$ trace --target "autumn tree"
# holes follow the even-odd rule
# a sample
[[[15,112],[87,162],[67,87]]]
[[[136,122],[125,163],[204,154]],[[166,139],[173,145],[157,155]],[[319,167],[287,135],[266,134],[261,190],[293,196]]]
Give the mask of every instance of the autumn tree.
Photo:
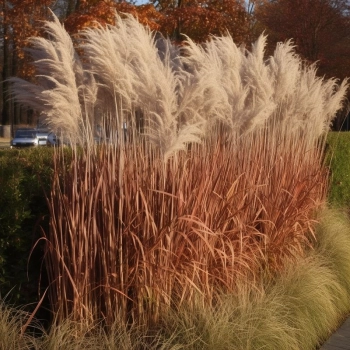
[[[68,17],[72,14],[79,10],[81,0],[56,0],[52,8],[56,16],[62,20],[63,20]]]
[[[159,19],[163,16],[154,8],[153,4],[149,4],[140,6],[136,6],[130,2],[107,0],[80,0],[79,6],[76,11],[67,17],[64,22],[66,30],[70,33],[76,33],[87,27],[93,27],[100,25],[114,24],[116,11],[119,15],[130,14],[139,19],[139,22],[150,27],[153,30],[159,30]]]
[[[2,26],[2,40],[3,44],[2,55],[2,103],[1,124],[13,124],[15,116],[20,123],[20,107],[13,103],[8,94],[9,88],[7,80],[10,76],[19,76],[27,79],[33,73],[24,49],[27,45],[27,39],[31,36],[35,36],[40,35],[42,24],[42,20],[46,20],[49,15],[49,7],[53,2],[53,0],[12,0],[10,1],[2,0],[1,22]]]
[[[274,0],[268,1],[257,9],[257,18],[261,22],[269,37],[272,47],[277,42],[292,39],[299,54],[310,62],[318,62],[320,73],[341,78],[349,75],[350,43],[350,29],[348,1],[344,0]]]
[[[78,9],[69,15],[64,21],[66,29],[71,33],[75,33],[84,28],[99,25],[113,24],[116,10],[120,15],[127,14],[131,14],[138,18],[139,22],[150,27],[151,30],[158,31],[176,41],[180,41],[184,39],[183,34],[188,36],[194,40],[200,42],[207,40],[210,35],[218,35],[230,33],[238,43],[244,42],[248,37],[248,19],[244,0],[206,0],[202,1],[194,0],[155,0],[149,4],[136,6],[133,2],[109,0],[80,0]]]
[[[318,74],[327,78],[334,77],[341,79],[350,76],[350,21],[348,1],[344,0],[270,0],[262,4],[256,8],[256,16],[262,27],[269,36],[269,43],[273,46],[279,41],[285,41],[291,38],[296,46],[296,51],[303,58],[310,63],[316,62],[318,69]],[[335,121],[333,126],[336,130],[340,129],[348,113],[347,107],[338,116]]]
[[[264,28],[260,22],[257,18],[256,14],[258,8],[258,10],[270,0],[245,0],[245,3],[248,21],[248,27],[247,32],[248,30],[248,35],[247,42],[251,42],[249,43],[255,42],[264,30]]]
[[[245,5],[243,0],[206,0],[202,1],[194,0],[153,0],[153,3],[160,13],[164,15],[163,19],[160,23],[160,30],[164,35],[172,38],[177,41],[183,40],[185,35],[198,42],[202,42],[208,39],[210,35],[220,35],[230,33],[237,42],[241,43],[245,41],[247,37],[247,14],[245,10]]]
[[[141,22],[148,25],[153,29],[158,29],[158,25],[151,19],[159,14],[152,5],[137,7],[127,3],[109,0],[2,0],[0,17],[1,29],[0,33],[2,46],[1,69],[2,76],[0,105],[1,107],[1,118],[0,123],[5,125],[22,122],[26,122],[27,110],[21,110],[19,106],[13,102],[8,94],[9,88],[7,79],[12,76],[18,76],[29,80],[33,72],[29,57],[26,55],[27,39],[32,36],[41,36],[42,21],[50,18],[51,14],[50,10],[54,11],[63,21],[67,18],[66,25],[68,30],[73,33],[87,26],[93,26],[97,23],[106,24],[113,24],[116,10],[126,13],[131,13],[135,16],[139,17]]]

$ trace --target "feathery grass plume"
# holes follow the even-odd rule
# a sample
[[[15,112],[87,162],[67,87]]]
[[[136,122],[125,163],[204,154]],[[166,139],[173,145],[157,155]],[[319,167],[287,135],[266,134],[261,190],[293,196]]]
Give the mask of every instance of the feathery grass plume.
[[[102,98],[103,114],[119,115],[119,124],[124,120],[134,128],[136,124],[135,115],[136,110],[141,111],[143,131],[147,139],[159,147],[162,151],[165,159],[180,149],[184,149],[188,143],[199,142],[202,132],[200,123],[189,123],[189,120],[179,118],[178,93],[180,89],[179,71],[174,69],[180,63],[174,64],[173,60],[178,61],[171,52],[171,46],[167,45],[163,46],[164,50],[159,54],[154,36],[130,15],[123,19],[116,14],[116,25],[85,30],[82,34],[83,38],[82,47],[85,55],[90,63],[89,67],[100,85],[100,94],[107,96],[111,105],[106,108],[106,100]]]
[[[326,80],[316,75],[317,70],[315,65],[307,66],[299,60],[299,72],[297,69],[298,65],[292,53],[288,53],[291,62],[291,72],[286,71],[285,81],[290,77],[294,85],[289,84],[288,89],[288,93],[283,98],[276,101],[278,104],[277,113],[274,114],[272,122],[276,124],[276,120],[290,130],[291,133],[301,134],[305,138],[304,142],[307,149],[311,149],[319,139],[323,139],[329,130],[331,122],[336,114],[343,106],[348,85],[347,78],[339,85],[335,79]],[[275,72],[276,68],[276,60],[272,57],[270,62]],[[283,87],[279,86],[278,91],[283,91]],[[288,51],[288,45],[284,45],[284,49]],[[287,62],[287,57],[283,59]],[[313,132],[309,132],[312,127]]]
[[[265,122],[270,118],[276,107],[275,101],[273,99],[273,95],[274,91],[269,68],[265,63],[265,58],[264,56],[267,37],[262,34],[252,46],[252,50],[244,56],[245,62],[242,71],[242,77],[244,84],[249,87],[246,108],[248,108],[250,113],[248,114],[246,119],[242,120],[241,128],[243,132],[248,132],[265,125]]]
[[[344,79],[339,86],[337,79],[329,79],[324,83],[323,90],[323,99],[328,102],[324,104],[323,113],[325,117],[323,123],[323,129],[321,132],[323,133],[328,131],[332,122],[334,118],[335,111],[338,111],[340,106],[344,105],[346,101],[346,92],[348,88],[349,84],[349,79]]]
[[[277,43],[275,51],[268,61],[270,73],[274,84],[274,95],[273,97],[276,103],[288,103],[292,98],[298,83],[297,81],[300,74],[301,66],[302,63],[300,59],[296,54],[294,50],[295,47],[291,40],[284,43]],[[282,108],[283,111],[288,112],[287,104],[286,108]]]
[[[243,48],[238,48],[233,41],[232,37],[228,36],[223,37],[214,37],[211,41],[207,43],[207,50],[211,52],[215,51],[221,61],[222,69],[220,73],[220,79],[219,84],[225,89],[225,100],[228,104],[227,108],[228,114],[223,115],[230,126],[231,124],[231,132],[239,130],[242,120],[246,118],[247,113],[249,113],[247,106],[247,99],[249,88],[244,83],[242,73],[243,65],[245,61],[245,57]]]
[[[73,46],[72,40],[59,21],[57,17],[53,15],[53,21],[49,21],[45,22],[44,27],[45,31],[49,38],[36,37],[30,38],[30,43],[31,47],[27,49],[33,58],[36,71],[36,83],[29,83],[18,78],[11,78],[13,95],[16,100],[30,106],[35,110],[39,111],[45,122],[52,130],[75,142],[82,143],[84,136],[84,118],[87,114],[91,116],[96,93],[96,86],[93,77],[84,71],[80,60]]]
[[[84,56],[87,60],[87,68],[98,79],[99,93],[99,98],[103,109],[102,113],[108,114],[122,111],[129,112],[135,102],[137,95],[134,89],[133,83],[138,80],[137,73],[130,68],[130,60],[133,60],[132,47],[130,43],[130,36],[128,32],[128,26],[122,23],[121,26],[112,26],[93,28],[87,28],[81,33],[82,39],[80,46],[84,51]]]
[[[180,94],[184,71],[182,70],[173,70],[176,66],[172,61],[171,46],[165,46],[166,51],[161,52],[161,57],[160,57],[155,40],[151,34],[131,16],[125,22],[118,18],[118,26],[124,25],[128,25],[130,32],[129,41],[132,45],[133,53],[132,69],[137,73],[138,79],[134,84],[134,88],[138,96],[137,105],[142,110],[144,122],[144,133],[150,141],[159,147],[163,154],[164,159],[166,159],[178,150],[185,149],[187,144],[200,142],[200,137],[203,133],[201,126],[204,122],[202,118],[198,118],[194,120],[185,117],[180,114],[182,98]]]
[[[316,129],[309,136],[313,135],[316,139],[329,128],[330,122],[336,113],[342,106],[348,84],[346,79],[338,86],[336,80],[327,80],[317,77],[315,65],[308,66],[296,55],[291,41],[278,44],[272,57],[265,59],[264,54],[267,36],[261,35],[253,45],[251,51],[245,51],[237,48],[229,36],[220,38],[214,37],[201,47],[194,43],[189,38],[184,49],[185,54],[182,60],[191,73],[189,87],[200,85],[203,92],[196,102],[198,111],[202,111],[201,115],[213,125],[218,122],[244,133],[248,131],[253,131],[264,126],[278,123],[279,127],[288,127],[297,132],[305,129],[305,123],[317,124]],[[213,95],[214,101],[210,100]]]
[[[272,115],[275,105],[273,98],[274,91],[269,69],[264,60],[264,49],[267,37],[261,36],[253,46],[252,52],[247,52],[237,47],[230,36],[220,38],[214,37],[200,47],[188,39],[183,60],[193,73],[193,77],[190,85],[199,84],[205,92],[198,102],[205,118],[213,125],[219,122],[240,133],[252,130],[259,125],[264,125],[265,121]],[[207,130],[213,130],[209,126]]]
[[[346,78],[339,86],[336,79],[331,79],[327,80],[317,76],[317,68],[315,64],[311,65],[307,65],[295,54],[291,41],[287,41],[286,43],[278,44],[273,55],[267,62],[271,75],[274,91],[274,100],[277,106],[276,111],[271,119],[272,124],[277,122],[285,125],[284,128],[289,128],[291,132],[302,133],[307,143],[307,148],[312,148],[320,137],[324,138],[329,129],[332,120],[336,114],[343,106],[348,86],[348,81]],[[312,132],[308,131],[312,128]]]
[[[221,63],[214,50],[210,52],[199,46],[188,38],[183,50],[184,54],[182,60],[189,73],[185,79],[182,89],[180,109],[183,118],[196,120],[203,117],[208,123],[207,128],[211,129],[216,123],[227,115],[227,108],[231,109],[225,98],[225,91],[219,80],[222,70]]]

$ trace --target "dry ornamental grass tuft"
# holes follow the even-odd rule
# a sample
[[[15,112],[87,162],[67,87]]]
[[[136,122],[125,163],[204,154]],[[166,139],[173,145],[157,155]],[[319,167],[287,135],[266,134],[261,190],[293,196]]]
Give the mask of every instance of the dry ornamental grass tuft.
[[[111,326],[119,316],[127,322],[153,324],[165,310],[192,302],[213,305],[222,292],[234,292],[241,279],[253,280],[262,273],[282,270],[284,258],[299,255],[311,244],[316,212],[324,204],[327,187],[327,172],[323,164],[323,152],[326,133],[333,118],[342,105],[348,83],[317,78],[315,66],[306,67],[295,53],[290,42],[278,45],[273,56],[265,60],[264,50],[267,37],[261,36],[249,52],[237,47],[230,37],[215,37],[200,46],[188,39],[181,52],[164,38],[157,38],[130,16],[125,19],[117,18],[116,26],[84,30],[78,46],[84,57],[79,58],[70,39],[57,19],[45,25],[51,40],[34,38],[32,52],[38,72],[38,85],[12,78],[14,96],[19,101],[39,110],[51,127],[72,145],[72,159],[68,169],[64,169],[60,149],[56,149],[54,181],[50,198],[51,228],[46,234],[47,262],[51,282],[50,298],[58,320],[68,317],[92,323],[102,317]],[[97,125],[101,126],[98,137],[102,144],[95,144]]]

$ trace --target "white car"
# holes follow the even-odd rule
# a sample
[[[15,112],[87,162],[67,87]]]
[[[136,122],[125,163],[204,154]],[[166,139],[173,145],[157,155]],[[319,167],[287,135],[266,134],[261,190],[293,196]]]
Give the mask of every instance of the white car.
[[[17,129],[13,138],[10,143],[11,148],[16,147],[27,147],[38,146],[39,144],[39,140],[35,129],[25,128],[21,128],[23,129]]]
[[[38,138],[39,145],[50,146],[54,146],[59,145],[59,140],[57,136],[52,132],[46,129],[36,129],[36,133]]]
[[[43,129],[36,129],[36,133],[38,140],[38,145],[45,146],[47,145],[48,141],[48,135],[51,133],[47,130]]]

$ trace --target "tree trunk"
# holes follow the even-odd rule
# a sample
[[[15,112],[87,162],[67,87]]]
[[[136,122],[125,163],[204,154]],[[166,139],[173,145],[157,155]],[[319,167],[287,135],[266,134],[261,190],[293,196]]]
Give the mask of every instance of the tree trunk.
[[[11,61],[12,55],[10,45],[11,47],[11,42],[9,38],[10,36],[8,25],[6,19],[3,22],[3,60],[2,83],[2,102],[1,125],[7,125],[12,124],[11,107],[11,102],[9,98],[9,84],[7,81],[11,74]],[[4,20],[6,16],[6,4],[4,0],[2,6]]]
[[[67,12],[66,13],[66,18],[73,13],[79,10],[80,4],[80,0],[68,0]]]

